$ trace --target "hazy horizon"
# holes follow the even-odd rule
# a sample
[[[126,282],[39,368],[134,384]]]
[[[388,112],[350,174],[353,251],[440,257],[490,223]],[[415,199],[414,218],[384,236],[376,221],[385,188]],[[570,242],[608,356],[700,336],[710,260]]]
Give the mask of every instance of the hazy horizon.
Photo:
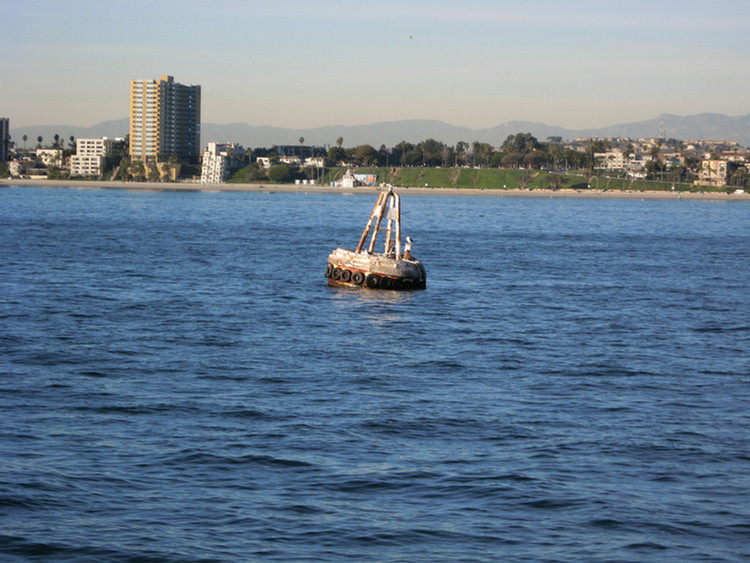
[[[471,0],[466,3],[387,0],[376,4],[336,0],[321,5],[293,0],[280,5],[256,2],[146,2],[142,0],[108,3],[106,13],[80,0],[61,5],[45,0],[32,3],[10,0],[3,4],[10,24],[0,39],[5,55],[0,63],[4,80],[0,95],[0,115],[10,118],[12,129],[48,123],[88,127],[127,115],[130,80],[172,75],[177,82],[202,85],[202,123],[239,123],[296,129],[336,125],[351,126],[411,119],[436,120],[459,127],[481,129],[512,121],[530,121],[571,129],[585,129],[648,120],[665,113],[686,116],[712,112],[737,117],[750,111],[745,93],[750,85],[749,36],[750,4],[737,0],[709,6],[701,2],[536,2],[532,4]]]
[[[262,127],[297,130],[345,127],[364,127],[381,124],[406,122],[411,121],[438,122],[451,127],[479,130],[490,129],[510,123],[521,122],[534,123],[551,127],[559,127],[555,124],[521,119],[508,119],[501,123],[489,123],[475,127],[469,127],[461,124],[451,123],[443,120],[430,118],[406,118],[402,120],[385,120],[379,121],[347,124],[339,123],[330,123],[307,127],[281,126],[268,123],[262,124],[255,124],[242,121],[232,121],[219,123],[202,120],[201,124],[222,126],[245,125],[256,128],[264,128]],[[656,120],[660,117],[671,115],[680,118],[688,118],[700,115],[719,115],[734,118],[743,117],[750,114],[750,112],[736,115],[723,114],[718,112],[707,111],[692,115],[678,115],[671,112],[667,112],[638,120],[630,122],[609,123],[588,127],[563,127],[572,131],[598,129]],[[121,116],[120,117],[104,119],[95,123],[83,125],[74,123],[39,123],[24,125],[15,125],[11,119],[10,130],[15,129],[45,127],[66,127],[89,128],[112,122],[125,121],[130,118]]]

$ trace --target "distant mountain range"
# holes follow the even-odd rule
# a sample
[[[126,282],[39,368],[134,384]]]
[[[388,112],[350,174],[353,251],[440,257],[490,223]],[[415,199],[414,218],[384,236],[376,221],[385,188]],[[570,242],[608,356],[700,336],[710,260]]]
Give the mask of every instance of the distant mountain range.
[[[378,148],[382,145],[392,147],[402,141],[414,143],[431,138],[453,146],[460,141],[471,143],[476,141],[498,146],[511,134],[529,132],[542,142],[554,135],[567,141],[582,137],[611,137],[650,138],[659,137],[661,119],[666,137],[684,140],[714,140],[735,141],[746,147],[750,147],[750,114],[734,117],[721,114],[705,113],[691,116],[667,114],[645,121],[618,124],[600,128],[575,130],[527,121],[511,121],[491,128],[473,129],[451,125],[437,120],[403,120],[352,126],[331,126],[303,129],[296,129],[266,126],[255,126],[243,123],[220,124],[206,123],[201,124],[201,142],[204,146],[210,141],[239,143],[247,147],[270,147],[274,145],[296,145],[303,136],[305,145],[333,145],[339,137],[343,138],[345,148],[368,144]],[[29,148],[37,145],[37,137],[41,135],[45,145],[52,141],[55,134],[59,134],[67,143],[71,135],[77,138],[124,137],[128,132],[128,118],[103,122],[91,127],[81,127],[65,125],[40,126],[13,128],[11,119],[11,137],[19,147],[23,147],[23,134],[29,136],[26,144]]]

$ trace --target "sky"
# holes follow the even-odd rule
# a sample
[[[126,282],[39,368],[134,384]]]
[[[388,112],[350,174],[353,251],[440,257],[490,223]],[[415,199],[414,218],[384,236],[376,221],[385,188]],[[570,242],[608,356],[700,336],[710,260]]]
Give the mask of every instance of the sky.
[[[364,124],[409,119],[432,119],[475,129],[521,120],[577,129],[652,119],[663,113],[690,115],[708,112],[736,116],[750,113],[750,3],[746,0],[555,1],[427,0],[260,0],[104,0],[0,0],[3,28],[0,39],[0,116],[11,118],[11,127],[42,125],[92,126],[103,121],[128,117],[129,81],[172,75],[177,83],[202,85],[202,122],[226,124],[235,122],[293,128]]]

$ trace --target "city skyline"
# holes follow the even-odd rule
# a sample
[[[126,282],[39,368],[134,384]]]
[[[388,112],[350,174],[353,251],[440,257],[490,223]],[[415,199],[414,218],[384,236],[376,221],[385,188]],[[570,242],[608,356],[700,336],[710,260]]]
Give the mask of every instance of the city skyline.
[[[466,3],[385,1],[374,6],[357,1],[317,4],[291,1],[280,6],[257,2],[112,2],[105,13],[77,0],[61,5],[44,0],[32,3],[10,0],[3,5],[11,23],[0,41],[6,55],[0,63],[4,78],[0,93],[0,114],[11,119],[12,128],[49,123],[86,126],[127,115],[129,82],[168,74],[203,88],[202,122],[214,123],[238,122],[293,128],[362,124],[407,119],[434,119],[469,128],[489,127],[511,120],[530,120],[568,128],[597,127],[652,118],[663,113],[687,115],[711,112],[740,116],[749,112],[745,93],[750,85],[750,64],[748,60],[750,5],[735,1],[712,5],[697,2],[625,3],[562,2],[510,3],[472,0]]]

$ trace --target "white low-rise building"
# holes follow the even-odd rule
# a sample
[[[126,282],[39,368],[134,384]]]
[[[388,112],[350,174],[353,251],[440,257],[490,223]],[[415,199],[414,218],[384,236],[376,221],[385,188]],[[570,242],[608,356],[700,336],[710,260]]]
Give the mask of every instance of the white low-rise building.
[[[601,153],[594,153],[595,163],[595,169],[612,170],[623,170],[625,165],[625,159],[623,151],[619,150],[611,150]]]
[[[279,158],[279,162],[285,164],[295,167],[301,166],[302,162],[301,158],[292,154],[291,156],[282,156]]]
[[[324,168],[325,164],[325,157],[312,157],[304,160],[304,167]]]
[[[108,156],[112,151],[117,140],[104,137],[97,139],[76,139],[76,156]]]
[[[71,169],[71,176],[100,176],[104,170],[105,161],[107,156],[110,155],[117,140],[104,137],[99,139],[76,139],[76,154],[71,157],[70,165]]]
[[[201,172],[201,183],[206,184],[224,183],[228,177],[231,170],[240,168],[245,159],[246,155],[244,147],[235,143],[223,143],[209,142],[207,149],[203,152]]]
[[[647,177],[646,164],[653,159],[650,155],[640,153],[638,154],[633,154],[629,155],[627,160],[624,165],[624,171],[629,178],[644,179]]]
[[[63,162],[62,157],[64,152],[60,149],[37,149],[36,154],[37,160],[41,161],[45,166],[50,167],[52,166],[61,167]]]
[[[88,156],[71,155],[71,176],[99,176],[103,171],[104,167],[105,157],[92,155],[93,156]]]
[[[25,175],[26,168],[23,162],[17,161],[9,161],[9,172],[12,177],[19,177]]]

